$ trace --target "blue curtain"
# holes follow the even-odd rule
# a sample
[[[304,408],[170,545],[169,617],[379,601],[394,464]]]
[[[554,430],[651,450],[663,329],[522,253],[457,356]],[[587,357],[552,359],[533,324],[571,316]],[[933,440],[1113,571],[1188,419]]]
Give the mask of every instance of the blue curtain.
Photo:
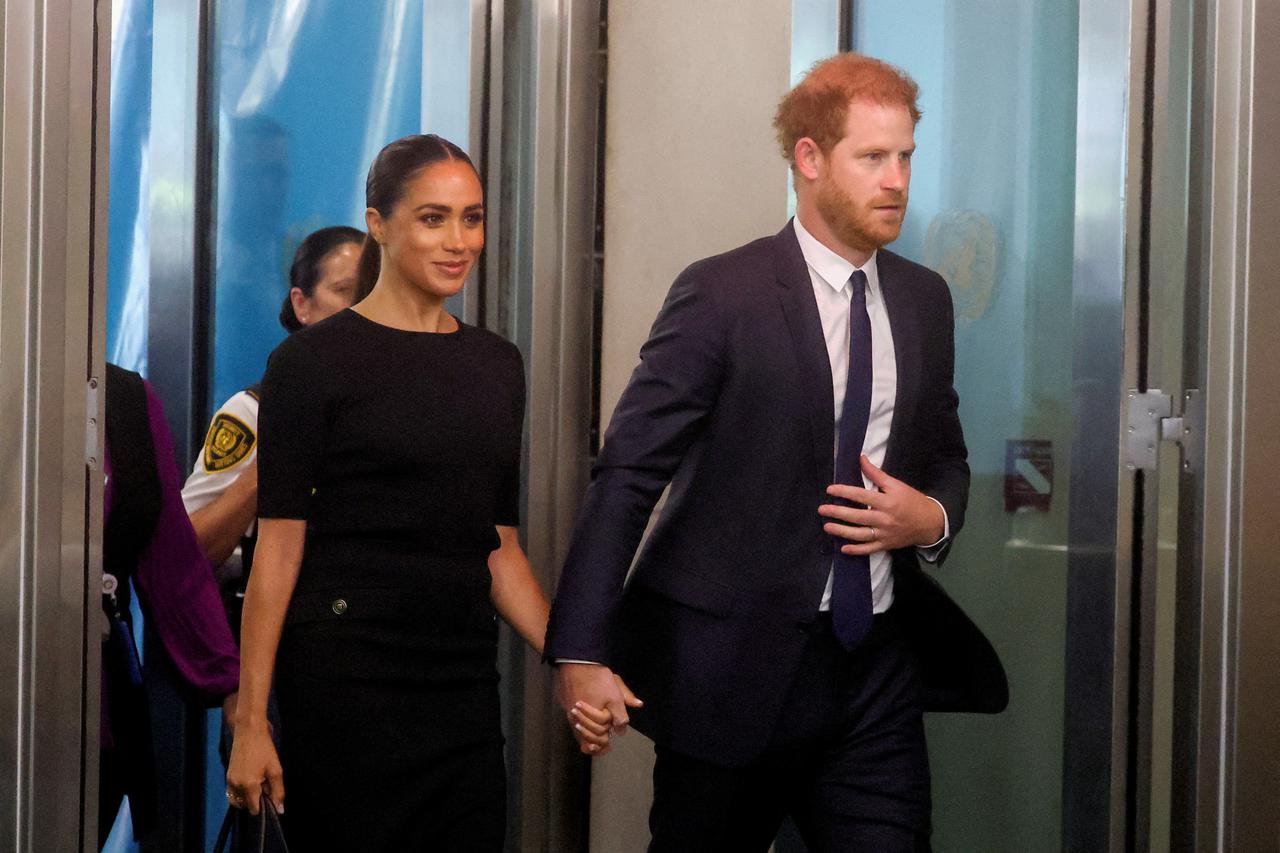
[[[285,334],[276,318],[287,291],[287,272],[295,248],[306,233],[336,223],[364,228],[364,178],[372,158],[386,142],[421,129],[423,49],[422,2],[402,0],[367,5],[331,0],[266,4],[244,0],[218,0],[215,17],[214,66],[216,77],[217,175],[212,407],[260,379],[269,353]]]
[[[146,371],[147,305],[149,294],[149,180],[148,157],[152,70],[152,0],[122,0],[113,5],[113,29],[112,38],[108,240],[107,359],[129,369]]]

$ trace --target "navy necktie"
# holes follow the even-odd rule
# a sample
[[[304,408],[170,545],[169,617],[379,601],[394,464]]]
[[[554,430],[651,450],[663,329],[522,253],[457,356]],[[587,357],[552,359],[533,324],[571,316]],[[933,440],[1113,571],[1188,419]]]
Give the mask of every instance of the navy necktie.
[[[872,331],[866,307],[867,277],[863,271],[855,270],[849,280],[852,287],[849,321],[850,338],[847,385],[842,408],[836,457],[836,479],[837,483],[863,486],[860,460],[870,413],[872,389]],[[864,555],[846,555],[838,549],[849,541],[836,537],[831,605],[834,633],[844,648],[851,649],[858,645],[871,629],[872,611],[869,556]]]

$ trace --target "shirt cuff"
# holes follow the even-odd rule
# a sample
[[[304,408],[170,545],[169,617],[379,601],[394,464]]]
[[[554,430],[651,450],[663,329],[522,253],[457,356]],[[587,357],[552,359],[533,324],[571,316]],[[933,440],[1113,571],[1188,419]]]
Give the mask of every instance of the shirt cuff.
[[[938,560],[944,547],[950,539],[950,531],[949,520],[944,506],[938,501],[926,494],[927,498],[937,504],[942,511],[944,518],[944,527],[943,536],[936,542],[927,546],[917,546],[918,554],[926,561],[932,563]]]
[[[604,665],[596,661],[591,661],[571,659],[555,658],[551,662],[556,665],[563,664],[572,664],[593,665],[597,666]]]

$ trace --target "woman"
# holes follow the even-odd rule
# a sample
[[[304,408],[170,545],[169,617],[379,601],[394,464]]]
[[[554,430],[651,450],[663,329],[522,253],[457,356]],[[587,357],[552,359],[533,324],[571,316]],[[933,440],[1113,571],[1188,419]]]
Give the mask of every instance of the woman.
[[[239,629],[239,602],[242,598],[251,562],[253,525],[257,503],[257,441],[260,388],[256,385],[232,395],[212,417],[203,449],[183,487],[182,498],[203,551],[214,566],[222,566],[245,538],[241,576],[227,604],[233,632]],[[314,231],[302,240],[295,253],[289,273],[290,286],[279,315],[280,324],[290,333],[326,318],[351,305],[355,295],[358,259],[365,234],[349,226],[331,226]]]
[[[279,808],[285,800],[284,778],[265,723],[266,698],[274,669],[282,722],[284,767],[288,768],[290,842],[302,850],[502,850],[505,825],[505,787],[496,675],[497,612],[539,653],[549,608],[517,539],[520,454],[524,404],[523,365],[517,348],[496,335],[462,323],[445,311],[444,300],[460,291],[484,244],[484,199],[478,175],[465,152],[437,136],[410,136],[384,147],[370,168],[366,186],[368,235],[361,261],[361,283],[369,293],[358,305],[284,341],[272,355],[264,381],[258,547],[242,625],[242,684],[228,782],[230,800],[256,811],[262,785]],[[591,709],[581,724],[591,750],[606,746],[608,717]]]

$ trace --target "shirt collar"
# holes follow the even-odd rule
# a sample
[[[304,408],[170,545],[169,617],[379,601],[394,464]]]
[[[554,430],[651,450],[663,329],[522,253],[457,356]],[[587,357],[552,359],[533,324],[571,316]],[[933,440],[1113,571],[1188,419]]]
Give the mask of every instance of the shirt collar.
[[[862,267],[857,267],[827,247],[805,229],[798,216],[793,219],[795,232],[804,258],[811,271],[826,284],[838,292],[843,290],[855,269],[862,269],[867,276],[870,289],[874,292],[878,285],[877,255],[879,251],[874,251]]]

